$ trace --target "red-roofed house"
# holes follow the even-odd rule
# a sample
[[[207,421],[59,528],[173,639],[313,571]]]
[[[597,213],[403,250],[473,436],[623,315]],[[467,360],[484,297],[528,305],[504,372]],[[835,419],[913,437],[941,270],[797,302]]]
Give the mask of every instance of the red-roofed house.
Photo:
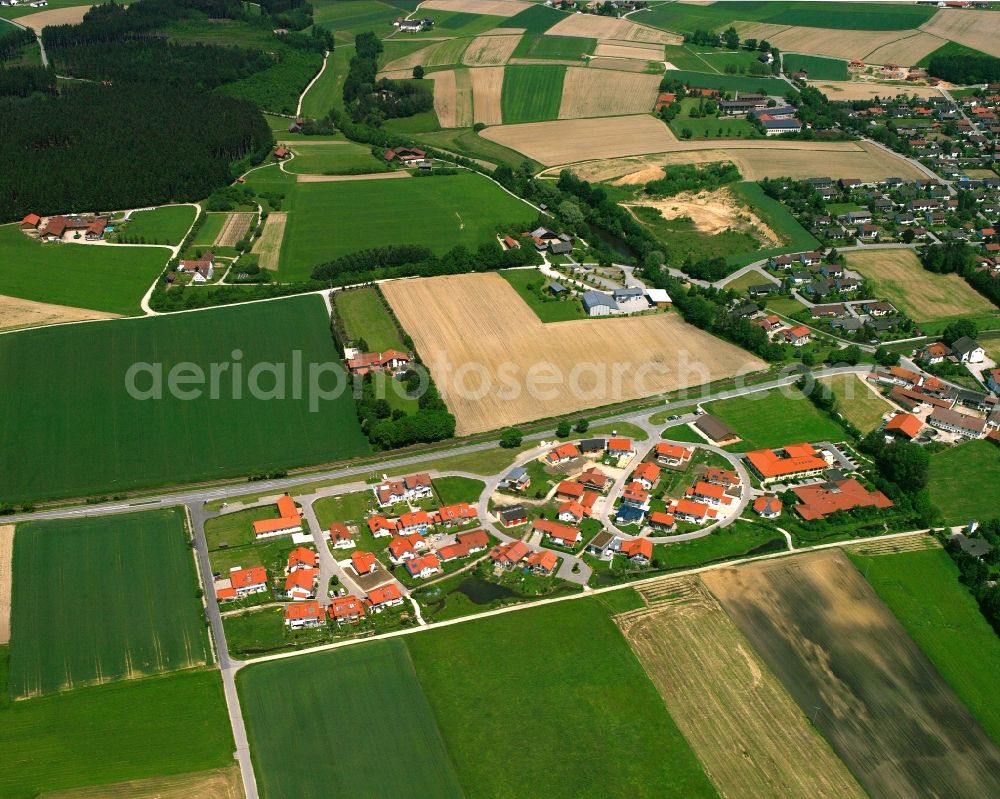
[[[583,496],[585,490],[583,485],[577,482],[568,480],[560,483],[556,489],[555,498],[561,500],[569,500],[573,501],[578,500]]]
[[[612,482],[609,476],[596,467],[592,467],[581,473],[577,479],[584,487],[595,491],[602,492],[607,489]]]
[[[287,494],[281,496],[276,503],[279,515],[277,519],[264,519],[253,522],[255,537],[259,539],[294,533],[302,531],[301,516],[293,499]]]
[[[792,488],[800,501],[795,507],[795,511],[805,520],[821,519],[834,512],[863,507],[872,507],[882,509],[891,508],[893,504],[881,491],[869,491],[854,478],[830,483],[820,483]]]
[[[211,251],[207,251],[203,255],[196,259],[183,259],[178,262],[178,271],[185,273],[190,274],[192,278],[192,282],[199,283],[203,283],[211,280],[214,274],[214,256]]]
[[[319,576],[319,570],[314,568],[301,568],[287,575],[285,582],[285,594],[287,598],[294,600],[307,600],[315,597],[316,586]]]
[[[289,554],[286,569],[286,574],[294,572],[300,569],[315,569],[318,565],[318,557],[317,553],[307,548],[299,546]]]
[[[338,624],[355,623],[365,616],[365,610],[364,603],[357,597],[353,595],[343,596],[332,599],[327,611],[329,618]]]
[[[694,453],[694,448],[662,442],[655,446],[655,455],[656,459],[661,465],[673,468],[684,468],[689,462]]]
[[[633,454],[635,451],[631,439],[627,438],[612,438],[608,440],[606,448],[607,454],[612,457],[620,457]]]
[[[401,534],[409,534],[418,532],[422,532],[432,525],[433,519],[425,510],[416,510],[418,511],[409,512],[402,514],[399,519],[399,526]]]
[[[388,607],[403,605],[405,601],[404,597],[396,583],[390,583],[373,589],[368,593],[365,601],[367,606],[377,613]]]
[[[580,456],[580,450],[575,444],[569,443],[565,443],[551,450],[546,456],[546,461],[551,465],[560,464]]]
[[[479,529],[458,534],[454,544],[442,546],[437,549],[437,553],[442,561],[446,562],[460,558],[485,550],[490,540],[485,530]]]
[[[421,579],[425,579],[433,575],[442,571],[441,566],[441,562],[437,555],[433,552],[425,555],[407,560],[405,564],[406,570],[411,577]]]
[[[693,486],[688,488],[685,493],[686,497],[693,500],[715,506],[724,505],[728,506],[733,502],[733,498],[727,495],[723,486],[716,484],[699,481]]]
[[[379,567],[379,562],[373,553],[357,550],[351,554],[351,563],[356,573],[360,576],[367,574],[376,572]]]
[[[526,561],[526,565],[531,568],[534,572],[544,576],[550,575],[555,569],[558,562],[558,558],[553,552],[545,550],[540,550],[529,555]]]
[[[399,536],[395,537],[390,541],[388,549],[390,554],[390,558],[394,564],[398,565],[409,559],[416,557],[418,550],[424,549],[428,546],[424,537],[418,533],[414,533],[407,536]]]
[[[649,563],[652,558],[653,548],[652,542],[644,538],[638,538],[628,541],[623,541],[620,546],[620,552],[633,562],[639,565],[645,565]]]
[[[375,538],[394,535],[399,531],[400,527],[398,520],[388,519],[380,515],[375,515],[368,519],[369,530]]]
[[[559,521],[571,524],[579,524],[588,513],[580,502],[568,501],[560,505],[557,512]]]
[[[433,517],[434,524],[442,525],[447,527],[456,524],[461,524],[478,519],[478,512],[476,508],[466,503],[458,503],[450,506],[443,506],[436,511]]]
[[[37,229],[41,221],[41,217],[39,215],[32,213],[28,213],[22,220],[20,224],[21,229]]]
[[[335,523],[330,526],[330,537],[331,543],[334,549],[346,549],[355,547],[354,536],[346,525],[339,523]]]
[[[359,353],[347,359],[346,363],[351,374],[364,375],[374,371],[384,371],[396,373],[407,367],[411,360],[407,354],[393,349],[382,352]]]
[[[777,518],[780,516],[783,505],[782,501],[772,494],[768,494],[755,498],[753,505],[754,511],[761,517],[770,519]]]
[[[673,515],[657,511],[650,514],[648,521],[652,528],[666,532],[671,532],[676,529],[676,521]]]
[[[649,494],[648,490],[639,482],[631,482],[624,487],[622,494],[622,503],[641,508],[646,508],[648,502]]]
[[[541,532],[552,541],[557,544],[562,546],[571,547],[580,541],[582,537],[580,532],[577,528],[556,522],[543,519],[536,519],[532,525],[532,530]]]
[[[645,489],[650,490],[655,486],[659,479],[660,475],[660,469],[654,462],[648,461],[640,464],[634,471],[632,475],[632,480],[641,484]]]
[[[228,576],[215,582],[216,597],[220,601],[228,601],[243,598],[250,595],[267,591],[267,572],[263,566],[247,568],[235,567],[230,570]]]
[[[738,493],[741,483],[740,479],[735,471],[724,469],[717,467],[710,467],[702,477],[704,482],[711,483],[723,486],[730,494]]]
[[[432,493],[432,481],[426,472],[407,476],[401,479],[386,481],[372,488],[380,507],[396,504],[400,502],[411,502],[430,497]]]
[[[807,327],[799,325],[780,332],[785,341],[795,347],[799,347],[803,346],[811,341],[811,330]]]
[[[699,524],[703,524],[716,518],[717,514],[715,510],[706,504],[686,499],[672,500],[668,508],[671,514],[678,519]]]
[[[910,441],[918,435],[923,426],[919,418],[909,413],[899,413],[887,422],[884,428],[884,432]]]
[[[490,552],[490,557],[496,567],[506,570],[512,569],[522,560],[526,558],[529,553],[529,548],[521,541],[513,541],[508,543],[498,545],[493,547]]]
[[[316,600],[292,603],[286,606],[284,616],[284,625],[292,630],[318,627],[324,623],[324,610]]]
[[[810,444],[797,444],[774,450],[759,450],[746,453],[745,457],[751,469],[764,484],[777,480],[787,480],[817,475],[831,466]]]

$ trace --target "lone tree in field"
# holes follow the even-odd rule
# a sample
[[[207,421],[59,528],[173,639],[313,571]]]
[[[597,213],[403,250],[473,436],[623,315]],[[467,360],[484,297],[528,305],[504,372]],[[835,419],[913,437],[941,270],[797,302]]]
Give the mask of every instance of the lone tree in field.
[[[505,429],[501,434],[499,445],[504,448],[515,448],[521,445],[523,438],[523,432],[518,428],[513,427]]]
[[[424,66],[418,65],[413,68],[413,78],[418,79],[422,79],[425,74]]]
[[[556,436],[559,438],[564,438],[568,437],[571,431],[571,424],[567,421],[561,421],[558,425],[556,429]]]

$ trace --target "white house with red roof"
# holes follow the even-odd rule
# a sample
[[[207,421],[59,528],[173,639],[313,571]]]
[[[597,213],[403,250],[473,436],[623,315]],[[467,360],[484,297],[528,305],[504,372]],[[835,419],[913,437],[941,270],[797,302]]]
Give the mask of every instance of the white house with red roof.
[[[631,561],[639,565],[645,565],[649,563],[652,558],[653,550],[652,542],[645,538],[638,538],[627,541],[622,541],[620,545],[620,552]]]
[[[286,569],[286,574],[290,574],[301,569],[316,569],[318,566],[318,556],[316,552],[305,547],[300,546],[293,550],[288,557]]]
[[[378,571],[379,563],[376,557],[373,553],[357,550],[351,554],[351,564],[355,571],[360,577]]]
[[[654,511],[649,515],[648,520],[651,527],[657,530],[670,533],[676,529],[676,521],[673,515],[658,511]]]
[[[435,524],[447,527],[459,524],[463,524],[478,520],[478,512],[477,508],[465,502],[441,507],[433,514],[432,520]]]
[[[228,576],[213,583],[218,601],[229,601],[268,591],[268,581],[266,569],[262,566],[257,566],[245,569],[238,566],[230,569]]]
[[[351,374],[364,375],[374,371],[381,371],[397,373],[406,368],[410,362],[409,356],[405,353],[392,349],[382,352],[361,353],[354,350],[348,350],[346,354],[346,363]]]
[[[533,531],[540,532],[554,543],[561,546],[571,547],[578,543],[582,537],[579,529],[563,524],[543,519],[536,519],[531,526]]]
[[[341,523],[335,523],[330,526],[329,533],[332,547],[335,549],[352,549],[356,546],[354,535],[347,526]]]
[[[383,507],[403,502],[414,502],[432,496],[432,483],[428,473],[418,473],[394,480],[387,480],[373,487],[373,492],[379,505]]]
[[[431,552],[422,556],[410,559],[405,562],[405,568],[407,572],[411,577],[419,579],[425,579],[442,571],[441,566],[441,561],[435,553]]]
[[[700,481],[686,490],[685,495],[687,498],[714,506],[728,506],[732,504],[735,499],[727,494],[723,486],[716,484]]]
[[[763,518],[772,519],[780,517],[783,505],[782,501],[776,496],[772,494],[766,494],[755,499],[753,505],[753,511]]]
[[[364,602],[353,594],[346,596],[333,598],[327,609],[328,617],[339,625],[358,623],[366,614]]]
[[[553,552],[545,550],[538,550],[527,557],[525,564],[534,572],[543,576],[548,576],[552,574],[558,564],[558,558]]]
[[[654,451],[657,462],[664,466],[672,468],[684,468],[690,461],[694,453],[694,448],[663,442],[657,444]]]
[[[284,624],[291,630],[320,627],[325,621],[325,615],[323,609],[317,601],[313,600],[292,603],[286,606],[284,616]]]
[[[400,533],[404,535],[409,535],[415,533],[421,533],[433,525],[433,520],[430,514],[423,510],[418,510],[402,514],[398,520]]]
[[[555,465],[560,464],[581,456],[579,448],[574,443],[566,443],[552,449],[545,457],[546,462],[550,465]]]
[[[300,568],[286,575],[285,586],[285,594],[288,599],[295,600],[306,600],[315,598],[316,592],[316,587],[319,577],[319,570],[315,568]]]
[[[365,599],[366,606],[375,613],[380,613],[384,608],[400,606],[405,603],[405,599],[399,587],[396,583],[394,582],[371,589]]]
[[[302,532],[301,515],[294,501],[288,494],[280,496],[276,503],[279,518],[262,519],[253,522],[253,528],[256,539],[261,539]]]
[[[661,471],[659,467],[651,461],[647,461],[640,464],[634,471],[632,475],[632,480],[639,483],[647,490],[651,490],[659,480]]]
[[[388,549],[391,561],[396,565],[400,565],[406,560],[414,558],[418,556],[418,551],[425,549],[429,546],[424,538],[419,532],[404,536],[396,536],[390,541]]]
[[[514,568],[529,555],[530,551],[529,547],[522,541],[517,540],[510,542],[497,545],[492,548],[489,555],[491,559],[496,567],[505,570],[510,570]]]
[[[443,563],[469,556],[486,549],[489,543],[489,537],[485,530],[480,529],[457,534],[454,543],[441,546],[437,548],[436,553]]]
[[[374,515],[368,519],[367,524],[372,535],[376,538],[395,535],[399,532],[400,528],[399,522],[394,519],[389,519],[381,515]]]
[[[669,513],[679,520],[699,524],[704,524],[717,518],[717,511],[713,508],[706,504],[688,499],[671,500],[668,509]]]
[[[630,438],[612,438],[607,440],[606,451],[609,456],[619,458],[634,455],[635,449]]]

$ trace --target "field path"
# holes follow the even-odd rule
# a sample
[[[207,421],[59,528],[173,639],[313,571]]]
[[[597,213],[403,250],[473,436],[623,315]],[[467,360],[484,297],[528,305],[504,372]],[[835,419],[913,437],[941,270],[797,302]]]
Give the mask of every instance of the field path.
[[[0,530],[0,647],[10,642],[10,621],[12,582],[12,567],[13,545],[15,530],[15,525],[1,525]]]
[[[316,183],[372,180],[382,180],[408,178],[412,177],[411,173],[404,171],[395,171],[358,175],[314,175],[298,174],[297,179],[297,183]]]

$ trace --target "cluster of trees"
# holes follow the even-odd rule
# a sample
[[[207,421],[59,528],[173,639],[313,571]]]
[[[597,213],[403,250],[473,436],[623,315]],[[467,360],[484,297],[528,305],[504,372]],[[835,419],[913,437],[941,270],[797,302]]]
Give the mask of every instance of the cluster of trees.
[[[57,93],[57,84],[55,72],[52,68],[21,66],[6,68],[0,65],[0,97],[28,97],[36,93],[43,93],[53,95]]]
[[[929,478],[930,460],[925,448],[913,443],[904,441],[887,442],[882,431],[876,429],[863,438],[859,445],[860,451],[871,456],[879,472],[874,478],[875,486],[892,499],[900,512],[911,514],[915,522],[928,526],[934,522],[937,512],[931,502],[927,487]]]
[[[932,57],[928,66],[928,71],[930,75],[958,84],[992,83],[1000,80],[1000,59],[986,55],[973,55],[941,55]]]
[[[684,34],[684,41],[700,46],[723,47],[732,50],[744,49],[762,53],[770,52],[773,56],[772,64],[765,64],[761,63],[753,65],[751,69],[760,74],[780,74],[780,53],[766,40],[758,40],[754,38],[749,38],[741,42],[741,38],[735,27],[731,26],[721,33],[700,29]],[[734,66],[728,73],[737,71]]]
[[[415,369],[407,373],[403,379],[407,391],[413,392],[426,380],[426,388],[418,398],[418,410],[410,415],[398,409],[392,409],[386,399],[375,397],[375,376],[369,375],[364,378],[362,396],[357,405],[357,412],[362,428],[375,448],[381,450],[394,449],[418,443],[429,443],[453,437],[455,430],[455,418],[448,409],[423,366],[418,364]],[[417,369],[423,370],[424,376],[420,375]]]
[[[343,89],[343,95],[345,106],[352,120],[375,128],[379,127],[384,119],[403,117],[430,110],[433,106],[433,89],[418,82],[410,83],[385,79],[375,80],[378,69],[378,57],[384,48],[375,33],[365,32],[355,36],[356,52],[351,60]]]
[[[950,241],[944,243],[925,246],[920,253],[921,264],[930,271],[943,274],[955,273],[961,276],[976,290],[996,305],[1000,307],[1000,279],[988,271],[976,269],[974,251],[963,241]]]
[[[30,29],[26,29],[11,27],[4,30],[0,35],[0,62],[18,57],[22,49],[27,45],[33,44],[35,40],[35,35]]]
[[[199,199],[232,180],[233,173],[265,158],[271,146],[271,131],[259,111],[247,102],[166,85],[153,92],[147,86],[81,84],[56,97],[0,98],[0,160],[4,165],[4,192],[0,192],[0,220],[19,219],[29,212],[42,214],[101,209],[134,207]]]
[[[1000,635],[1000,585],[997,581],[994,571],[1000,564],[1000,519],[993,519],[982,524],[977,532],[993,547],[989,553],[980,558],[963,551],[958,541],[951,538],[946,545],[946,550],[958,567],[961,581],[967,586],[979,604],[982,613],[996,631]]]
[[[216,285],[194,289],[176,288],[166,291],[166,282],[160,281],[150,299],[150,306],[160,313],[220,306],[236,303],[290,296],[305,292],[324,288],[322,283],[296,283],[292,284],[261,282],[251,285]],[[261,270],[262,275],[267,274],[267,270]]]
[[[644,190],[646,194],[656,196],[669,196],[686,191],[714,190],[728,184],[741,180],[741,175],[737,167],[728,161],[703,165],[673,165],[665,177],[645,183]]]

